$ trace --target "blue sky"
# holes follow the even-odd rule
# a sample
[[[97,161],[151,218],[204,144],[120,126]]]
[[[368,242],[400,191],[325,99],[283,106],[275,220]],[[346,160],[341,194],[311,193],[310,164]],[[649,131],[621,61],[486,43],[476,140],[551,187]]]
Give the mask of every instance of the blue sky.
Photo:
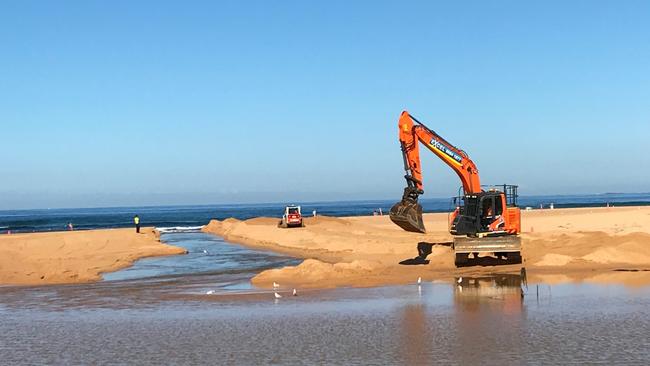
[[[0,182],[0,208],[70,207],[299,200],[399,198],[404,181],[396,123],[404,108],[468,153],[479,166],[483,183],[519,183],[522,195],[650,191],[650,27],[648,2],[550,1],[534,3],[515,1],[413,2],[343,1],[311,2],[242,1],[192,2],[137,1],[4,1],[0,6],[0,110],[2,171]],[[431,154],[423,155],[426,198],[453,196],[460,183],[455,175]]]

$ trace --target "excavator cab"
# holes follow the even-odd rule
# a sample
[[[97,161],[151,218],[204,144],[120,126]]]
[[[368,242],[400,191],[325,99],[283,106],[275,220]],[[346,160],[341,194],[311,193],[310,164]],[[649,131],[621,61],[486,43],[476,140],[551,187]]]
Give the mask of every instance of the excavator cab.
[[[450,222],[450,233],[454,235],[459,235],[476,236],[482,233],[501,233],[505,231],[510,231],[510,224],[512,212],[518,212],[516,201],[517,197],[517,186],[507,185],[503,185],[503,190],[494,188],[489,189],[476,194],[467,194],[456,198],[457,208],[452,215]]]
[[[504,195],[500,192],[482,192],[478,194],[465,195],[462,199],[463,204],[457,210],[450,227],[450,232],[454,235],[464,235],[475,236],[477,233],[490,231],[490,226],[495,220],[503,214],[503,207]]]

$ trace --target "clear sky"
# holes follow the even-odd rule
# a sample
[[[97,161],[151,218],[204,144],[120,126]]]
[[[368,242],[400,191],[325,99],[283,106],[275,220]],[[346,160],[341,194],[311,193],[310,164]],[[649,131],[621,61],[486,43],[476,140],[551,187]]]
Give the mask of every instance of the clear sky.
[[[521,195],[650,191],[650,2],[642,1],[421,1],[205,1],[21,1],[0,2],[0,209],[236,202],[400,198],[404,180],[396,126],[399,113],[405,108],[452,143],[466,150],[479,167],[483,183],[519,183]],[[454,196],[460,183],[454,173],[431,154],[424,154],[425,198]]]

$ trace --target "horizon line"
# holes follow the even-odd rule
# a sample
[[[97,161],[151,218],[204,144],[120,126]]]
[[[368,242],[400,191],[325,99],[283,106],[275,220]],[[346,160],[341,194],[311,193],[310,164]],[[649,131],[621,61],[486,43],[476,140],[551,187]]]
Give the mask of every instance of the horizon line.
[[[210,203],[200,204],[173,204],[129,206],[118,205],[114,206],[96,206],[74,207],[57,207],[35,208],[18,208],[0,209],[0,212],[15,211],[59,210],[72,210],[95,209],[117,209],[122,208],[126,209],[133,208],[163,208],[186,207],[190,206],[195,207],[223,206],[236,205],[246,206],[247,205],[276,205],[281,204],[288,205],[290,201],[282,200],[284,201],[272,201],[251,203],[251,202]],[[532,195],[518,195],[519,198],[524,197],[548,197],[587,196],[624,195],[650,195],[650,192],[604,192],[600,193],[574,194],[554,194]],[[335,200],[293,201],[300,205],[317,203],[358,202],[387,201],[392,201],[392,199],[381,199],[363,199],[355,200],[351,199]],[[433,200],[452,199],[457,196],[451,197],[432,197],[420,198],[420,200]],[[395,202],[399,202],[398,198]]]

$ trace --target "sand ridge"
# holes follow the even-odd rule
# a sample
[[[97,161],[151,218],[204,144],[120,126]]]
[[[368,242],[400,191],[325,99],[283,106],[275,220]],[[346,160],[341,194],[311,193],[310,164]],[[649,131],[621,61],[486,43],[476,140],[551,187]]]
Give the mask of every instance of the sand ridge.
[[[101,273],[115,271],[130,266],[134,261],[145,257],[184,254],[185,249],[161,243],[157,232],[151,228],[143,228],[140,234],[135,233],[134,229],[119,229],[91,230],[0,235],[0,285],[31,285],[93,282],[101,279]]]
[[[524,265],[533,280],[542,276],[583,281],[595,276],[604,282],[609,273],[620,281],[627,277],[638,284],[639,272],[650,268],[650,207],[610,207],[522,211],[523,232],[522,236],[524,264],[491,266],[489,261],[479,266],[455,268],[453,252],[449,245],[453,239],[447,230],[448,213],[424,214],[427,234],[407,233],[395,225],[385,216],[348,217],[344,218],[320,217],[306,219],[304,228],[282,229],[277,227],[278,218],[259,218],[243,221],[232,219],[222,221],[212,220],[203,230],[223,237],[227,240],[258,248],[276,251],[307,259],[297,266],[264,271],[253,278],[253,284],[267,288],[273,281],[308,287],[365,286],[406,283],[411,282],[419,276],[426,280],[447,279],[461,275],[484,274],[488,272],[518,272]],[[429,265],[401,266],[397,262],[415,256],[417,242],[434,243]],[[613,271],[628,270],[627,274]]]

